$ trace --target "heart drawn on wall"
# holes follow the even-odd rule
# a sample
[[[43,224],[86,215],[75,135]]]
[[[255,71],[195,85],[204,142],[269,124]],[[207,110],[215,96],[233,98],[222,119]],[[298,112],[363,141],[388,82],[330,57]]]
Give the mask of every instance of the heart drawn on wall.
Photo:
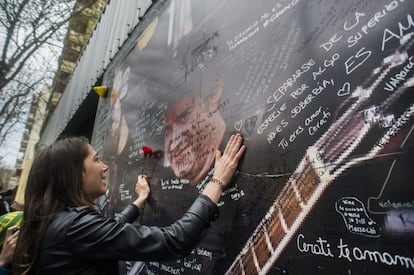
[[[242,121],[240,120],[236,122],[235,122],[234,126],[237,131],[240,131],[242,127]]]

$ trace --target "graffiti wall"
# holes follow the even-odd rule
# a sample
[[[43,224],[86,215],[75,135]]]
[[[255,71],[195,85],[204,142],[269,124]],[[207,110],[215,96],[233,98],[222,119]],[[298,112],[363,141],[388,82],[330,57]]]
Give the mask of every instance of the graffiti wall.
[[[141,224],[162,226],[168,225],[183,215],[208,181],[213,171],[215,148],[222,149],[231,133],[242,132],[247,149],[231,185],[223,194],[219,204],[220,216],[206,232],[197,248],[186,258],[168,262],[133,262],[126,265],[128,274],[414,274],[414,190],[412,184],[413,170],[414,58],[414,3],[407,0],[318,0],[206,1],[176,0],[167,1],[114,71],[103,148],[104,159],[110,167],[108,196],[101,206],[105,215],[114,216],[135,198],[134,187],[138,173],[150,176],[151,194],[139,220]],[[152,150],[151,154],[144,153],[143,147]]]

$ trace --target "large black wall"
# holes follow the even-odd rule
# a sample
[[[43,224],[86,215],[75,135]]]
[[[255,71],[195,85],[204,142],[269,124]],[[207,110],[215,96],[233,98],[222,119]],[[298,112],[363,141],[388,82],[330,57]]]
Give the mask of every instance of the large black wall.
[[[154,6],[144,22],[147,29],[139,31],[140,38],[130,41],[104,78],[113,93],[100,103],[94,131],[94,142],[110,166],[109,196],[101,202],[106,215],[115,215],[134,198],[133,188],[137,174],[144,173],[151,175],[151,196],[139,222],[149,225],[165,226],[182,215],[203,187],[212,172],[210,168],[195,185],[187,177],[174,173],[169,165],[166,141],[172,130],[176,141],[187,142],[184,151],[194,146],[202,153],[193,158],[180,157],[183,163],[201,161],[211,153],[212,143],[205,144],[202,140],[217,137],[221,126],[209,126],[208,120],[219,113],[225,124],[224,136],[219,147],[222,151],[230,133],[242,132],[247,149],[231,187],[222,196],[220,217],[211,227],[192,254],[184,259],[168,262],[129,263],[127,268],[131,274],[210,274],[267,272],[273,274],[412,274],[414,270],[414,196],[412,185],[413,140],[412,133],[414,105],[413,81],[414,3],[406,0],[336,0],[311,0],[241,1],[167,1]],[[187,140],[192,130],[174,132],[167,123],[167,110],[188,92],[197,100],[207,100],[221,85],[222,90],[216,109],[197,109],[188,104],[187,111],[198,112],[198,120],[180,119],[198,133],[198,137]],[[149,146],[165,155],[143,157],[142,146]]]

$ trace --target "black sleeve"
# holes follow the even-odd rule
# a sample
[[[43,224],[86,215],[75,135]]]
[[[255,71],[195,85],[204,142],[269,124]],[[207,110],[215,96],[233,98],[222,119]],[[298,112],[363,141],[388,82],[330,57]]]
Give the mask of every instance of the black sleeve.
[[[117,214],[115,214],[115,220],[120,223],[131,223],[133,222],[139,217],[140,213],[139,208],[133,204],[129,204],[121,213]]]
[[[206,196],[200,195],[181,219],[169,226],[163,227],[152,227],[127,223],[121,223],[115,220],[109,219],[99,214],[92,211],[79,213],[75,219],[73,219],[66,233],[66,236],[69,243],[71,252],[76,255],[83,258],[104,258],[122,260],[170,260],[186,256],[190,253],[198,243],[201,237],[202,232],[218,217],[218,206]],[[128,220],[134,217],[133,212],[123,215],[123,220]]]

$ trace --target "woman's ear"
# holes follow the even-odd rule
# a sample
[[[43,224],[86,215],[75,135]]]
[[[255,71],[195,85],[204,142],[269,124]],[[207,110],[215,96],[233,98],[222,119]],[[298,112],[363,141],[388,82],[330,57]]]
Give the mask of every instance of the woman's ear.
[[[82,176],[81,181],[83,185],[85,178],[86,175],[85,174],[85,169],[82,169]]]

